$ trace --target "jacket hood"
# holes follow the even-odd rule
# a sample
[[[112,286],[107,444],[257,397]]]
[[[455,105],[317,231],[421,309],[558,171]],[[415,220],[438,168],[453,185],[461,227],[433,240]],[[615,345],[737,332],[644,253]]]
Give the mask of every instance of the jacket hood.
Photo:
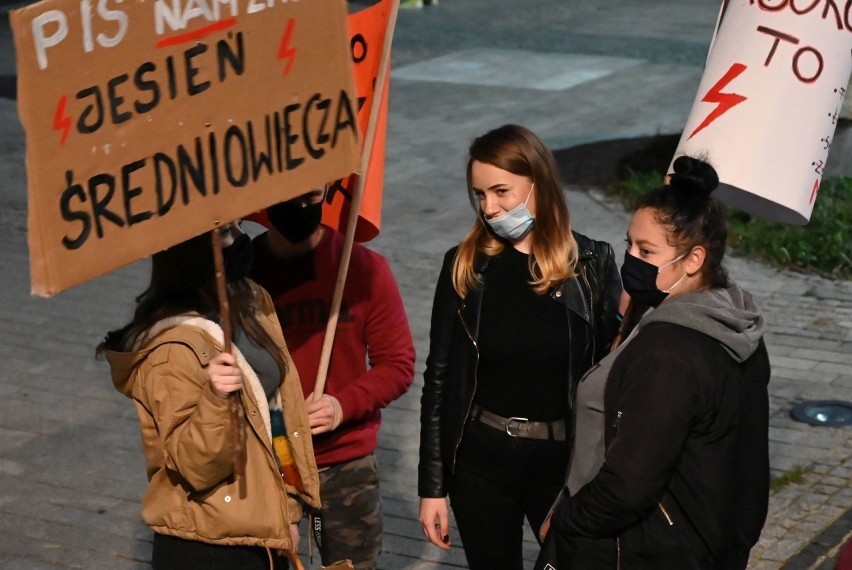
[[[212,356],[207,348],[210,342],[204,338],[204,331],[205,325],[222,331],[213,323],[194,314],[173,317],[162,320],[155,324],[131,351],[105,351],[105,357],[111,368],[111,378],[116,389],[127,397],[132,397],[133,386],[136,378],[135,372],[154,350],[164,343],[176,342],[189,346],[195,353],[201,365],[206,365]],[[215,339],[215,331],[211,331]]]
[[[146,348],[141,350],[128,352],[110,351],[105,352],[106,359],[110,366],[111,370],[111,379],[116,389],[127,397],[132,397],[133,381],[135,377],[134,372],[140,364],[146,359],[152,348]]]
[[[665,301],[642,318],[639,324],[640,329],[654,322],[664,322],[683,326],[705,334],[721,343],[728,353],[738,362],[742,362],[749,358],[757,348],[765,330],[765,320],[750,294],[732,282],[728,287],[709,290],[701,290],[677,295]]]

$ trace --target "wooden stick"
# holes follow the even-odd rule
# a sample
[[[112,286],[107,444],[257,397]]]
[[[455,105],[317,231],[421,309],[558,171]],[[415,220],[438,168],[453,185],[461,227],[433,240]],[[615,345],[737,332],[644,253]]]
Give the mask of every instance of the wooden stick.
[[[226,353],[232,353],[232,337],[230,313],[225,274],[220,228],[216,228],[211,233],[217,291],[219,302],[219,318],[224,337],[223,348]],[[245,476],[245,470],[246,456],[244,446],[243,429],[238,391],[232,392],[229,396],[231,438],[234,455],[234,467],[235,479],[239,481]]]
[[[304,566],[301,560],[296,552],[291,551],[287,550],[285,553],[288,560],[293,566],[295,570],[304,570]]]
[[[391,13],[389,14],[385,37],[368,124],[361,155],[360,170],[356,175],[356,183],[351,202],[344,238],[344,243],[333,296],[313,394],[313,401],[319,401],[324,392],[331,352],[350,260],[358,217],[362,203],[367,171],[371,157],[374,137],[384,93],[386,78],[388,73],[391,47],[400,0],[391,0]]]

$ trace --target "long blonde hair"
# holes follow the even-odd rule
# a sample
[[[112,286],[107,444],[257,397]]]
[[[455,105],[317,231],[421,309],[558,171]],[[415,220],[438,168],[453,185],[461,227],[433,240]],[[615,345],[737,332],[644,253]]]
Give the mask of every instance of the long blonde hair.
[[[472,163],[476,161],[489,164],[514,174],[530,178],[534,184],[536,212],[532,235],[530,262],[533,290],[542,295],[558,284],[575,276],[578,259],[578,246],[571,232],[570,217],[553,155],[536,135],[522,126],[507,124],[478,137],[470,146],[467,168],[467,183],[469,196],[472,192]],[[488,227],[479,211],[473,226],[460,244],[453,264],[453,287],[462,298],[480,283],[474,268],[474,260],[477,253],[493,256],[500,252],[507,243],[494,235]]]

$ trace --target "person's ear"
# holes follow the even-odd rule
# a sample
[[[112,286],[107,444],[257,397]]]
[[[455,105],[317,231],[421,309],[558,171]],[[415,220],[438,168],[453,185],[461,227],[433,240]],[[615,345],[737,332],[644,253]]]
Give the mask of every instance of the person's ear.
[[[688,252],[684,259],[684,269],[690,277],[700,272],[706,259],[706,248],[702,245],[696,245]]]

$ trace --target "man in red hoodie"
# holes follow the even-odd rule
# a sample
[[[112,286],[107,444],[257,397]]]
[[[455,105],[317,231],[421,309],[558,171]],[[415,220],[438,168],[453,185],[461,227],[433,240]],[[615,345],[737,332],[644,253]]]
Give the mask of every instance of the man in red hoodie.
[[[323,565],[350,558],[357,569],[375,569],[381,546],[382,521],[378,471],[374,454],[382,409],[404,393],[412,383],[415,355],[410,329],[398,287],[385,258],[357,243],[353,247],[324,394],[319,401],[313,402],[313,391],[343,244],[342,234],[320,223],[325,190],[316,190],[267,209],[271,229],[254,240],[255,263],[251,277],[270,292],[305,393],[317,463],[320,469],[320,492],[323,505],[323,529],[320,549]]]

